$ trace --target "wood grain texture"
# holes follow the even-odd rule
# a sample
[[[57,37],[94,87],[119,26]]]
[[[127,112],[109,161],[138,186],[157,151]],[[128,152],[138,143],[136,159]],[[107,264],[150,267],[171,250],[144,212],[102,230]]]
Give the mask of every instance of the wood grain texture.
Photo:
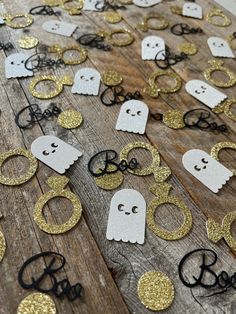
[[[151,270],[165,271],[174,283],[176,295],[173,305],[164,312],[173,314],[186,313],[236,313],[236,303],[234,294],[230,293],[210,298],[201,298],[202,291],[194,289],[195,300],[190,290],[182,285],[178,277],[177,266],[182,256],[192,249],[202,247],[213,248],[219,255],[220,261],[214,270],[219,271],[223,269],[231,273],[235,271],[235,256],[223,241],[215,245],[208,240],[205,226],[206,218],[211,217],[220,222],[226,213],[235,210],[235,199],[236,181],[234,177],[216,196],[183,169],[181,159],[184,152],[192,148],[199,148],[208,152],[215,143],[222,141],[236,141],[235,123],[222,114],[216,117],[217,121],[228,125],[231,132],[224,134],[186,129],[174,131],[163,124],[150,119],[144,136],[115,131],[115,124],[120,107],[117,105],[110,108],[103,106],[99,97],[89,97],[71,94],[70,87],[65,87],[63,92],[53,100],[63,109],[72,108],[79,110],[84,118],[84,123],[80,128],[70,131],[61,128],[55,121],[42,121],[29,130],[20,130],[13,120],[18,111],[29,104],[38,103],[45,110],[51,101],[42,101],[34,99],[27,89],[31,78],[5,80],[4,59],[10,53],[23,50],[18,47],[16,41],[23,35],[23,30],[13,30],[3,25],[0,30],[0,42],[12,41],[17,49],[6,53],[0,51],[0,108],[2,112],[0,118],[0,153],[20,146],[29,149],[33,140],[43,134],[55,135],[83,151],[83,157],[71,167],[67,174],[70,179],[70,188],[81,200],[83,207],[83,217],[77,226],[66,234],[54,236],[43,233],[33,222],[33,208],[38,198],[49,190],[45,180],[54,172],[41,163],[35,177],[24,185],[17,187],[0,186],[0,210],[4,216],[0,223],[0,227],[6,237],[7,245],[6,255],[0,266],[0,314],[14,314],[21,299],[31,293],[20,287],[17,281],[17,273],[24,260],[41,251],[52,250],[57,251],[66,256],[67,262],[61,278],[68,276],[71,283],[81,282],[85,289],[84,299],[72,303],[54,298],[59,314],[86,313],[90,314],[105,313],[113,314],[130,312],[138,314],[151,313],[140,302],[137,296],[137,281],[144,272]],[[82,65],[43,71],[43,73],[68,74],[73,76],[78,69],[85,66],[95,67],[101,72],[108,68],[113,68],[123,75],[123,85],[127,91],[142,90],[152,72],[157,69],[154,62],[141,61],[140,51],[141,39],[150,34],[157,34],[164,38],[171,50],[176,51],[179,44],[185,41],[194,42],[199,46],[199,52],[185,61],[174,66],[172,70],[180,75],[183,81],[182,89],[178,93],[163,95],[154,100],[145,96],[144,100],[148,105],[151,112],[164,112],[169,109],[176,108],[184,111],[194,108],[205,108],[185,92],[184,83],[193,78],[203,79],[202,71],[207,67],[207,61],[212,58],[206,41],[209,36],[217,35],[224,38],[235,31],[236,24],[235,17],[226,11],[232,20],[232,26],[225,28],[215,27],[205,21],[200,21],[171,14],[170,5],[182,5],[180,1],[165,1],[156,7],[144,9],[131,5],[124,11],[120,11],[123,17],[122,22],[116,25],[108,25],[103,19],[103,13],[85,12],[79,16],[70,16],[61,10],[60,20],[74,23],[79,26],[72,39],[43,32],[41,24],[51,18],[43,16],[35,16],[34,22],[29,29],[29,33],[36,36],[40,42],[47,45],[58,44],[65,46],[75,43],[75,38],[84,33],[96,32],[100,29],[115,29],[123,27],[131,30],[135,37],[134,43],[130,46],[120,48],[115,47],[109,52],[92,49],[88,51],[89,58]],[[156,237],[147,227],[145,246],[106,241],[105,236],[110,200],[115,191],[107,192],[99,189],[87,170],[87,164],[92,155],[103,149],[114,149],[118,152],[127,144],[138,140],[150,143],[156,146],[161,155],[162,164],[171,167],[172,175],[168,182],[173,186],[173,195],[180,196],[191,210],[193,215],[193,227],[189,235],[179,241],[166,241]],[[172,36],[170,30],[141,32],[135,27],[146,13],[155,11],[169,19],[171,25],[181,22],[185,22],[194,27],[201,27],[205,32],[201,35]],[[182,216],[179,210],[167,204],[158,209],[155,217],[159,224],[170,231],[182,224]],[[69,203],[62,199],[52,201],[45,209],[46,221],[59,223],[66,220],[71,213]],[[145,177],[137,177],[126,174],[122,188],[133,188],[140,191],[148,203],[155,197],[147,189],[154,181],[153,176]],[[15,1],[1,1],[6,12],[28,12],[30,8],[40,4],[39,0]],[[24,170],[25,161],[21,159],[8,162],[4,168],[11,176]],[[221,154],[226,166],[236,167],[235,152],[226,151]],[[197,0],[204,7],[204,17],[213,4],[210,0]],[[225,64],[236,72],[235,60],[225,60]],[[235,96],[236,86],[223,91],[230,97]],[[147,154],[140,150],[138,156],[140,160],[149,162]],[[232,231],[236,236],[236,225],[232,224]]]

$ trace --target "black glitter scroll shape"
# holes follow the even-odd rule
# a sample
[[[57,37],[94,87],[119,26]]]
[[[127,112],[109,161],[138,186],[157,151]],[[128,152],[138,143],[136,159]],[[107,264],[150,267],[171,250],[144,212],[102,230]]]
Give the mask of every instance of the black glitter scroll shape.
[[[55,12],[52,7],[45,5],[41,5],[43,6],[37,6],[30,9],[29,14],[34,15],[46,15],[50,16],[55,15],[61,15],[60,12]]]
[[[96,4],[95,3],[95,7],[99,12],[108,11],[109,9],[114,10],[126,10],[126,7],[123,5],[121,5],[121,6],[108,1],[104,1],[104,5],[102,7],[101,5],[103,1],[98,0]]]
[[[52,69],[60,67],[64,65],[65,65],[64,61],[61,59],[54,60],[47,57],[47,54],[43,53],[39,53],[37,52],[29,57],[25,62],[25,68],[30,71],[35,71],[44,68]]]
[[[1,42],[0,43],[0,50],[7,51],[14,49],[14,48],[13,44],[9,42],[5,44]]]
[[[129,169],[132,170],[138,168],[139,164],[136,158],[132,158],[128,163],[126,160],[121,160],[118,164],[115,160],[117,159],[118,155],[116,151],[112,150],[104,150],[97,153],[89,160],[88,165],[88,169],[91,175],[95,177],[99,177],[104,175],[105,174],[110,174],[118,172],[116,171],[121,171],[123,172]],[[101,159],[105,167],[94,170],[94,164],[96,164],[96,162],[101,161]],[[111,169],[111,167],[109,168],[109,165],[113,165],[112,170],[107,170]]]
[[[129,93],[125,93],[124,89],[122,86],[118,86],[112,87],[114,86],[109,86],[101,93],[100,97],[101,101],[104,105],[109,107],[110,106],[117,104],[120,104],[126,101],[134,99],[137,100],[142,99],[142,96],[140,92],[138,91],[133,92],[135,93],[127,92]],[[106,99],[109,97],[109,100]]]
[[[53,293],[56,297],[60,298],[66,296],[69,301],[73,301],[81,297],[81,294],[83,289],[80,283],[74,284],[76,285],[71,285],[68,279],[65,279],[58,281],[55,274],[63,268],[66,262],[66,260],[63,255],[56,252],[46,251],[35,255],[28,259],[22,266],[18,274],[18,280],[21,287],[25,289],[34,289],[40,292],[45,293]],[[44,268],[42,274],[38,275],[37,277],[31,276],[30,282],[26,282],[23,278],[26,271],[28,273],[27,267],[32,263],[42,258],[42,261],[44,261],[45,257],[51,257],[49,264]],[[43,287],[45,281],[50,282],[52,286]],[[54,266],[58,264],[60,266]]]
[[[170,52],[170,50],[167,46],[166,49],[158,52],[155,57],[155,64],[161,69],[166,69],[188,58],[188,55],[183,52],[182,52],[178,55]],[[158,56],[161,54],[163,55],[165,59],[163,60],[158,60]]]
[[[80,36],[80,37],[75,40],[82,45],[92,47],[90,48],[95,48],[100,49],[105,51],[109,51],[113,48],[111,47],[113,46],[104,44],[104,38],[96,34],[88,33],[90,34],[85,34]]]
[[[186,254],[181,260],[178,267],[179,278],[184,285],[189,288],[193,288],[198,286],[203,288],[208,289],[216,288],[221,290],[211,294],[204,297],[211,297],[215,295],[222,294],[228,291],[228,289],[232,288],[236,290],[236,271],[231,277],[226,271],[222,271],[217,275],[212,268],[217,262],[218,258],[217,254],[211,249],[196,249]],[[188,281],[190,280],[184,278],[184,264],[196,253],[201,253],[202,261],[199,267],[200,272],[199,272],[198,276],[192,276],[193,281]],[[206,282],[206,273],[208,276],[208,282]],[[209,260],[211,255],[211,261],[207,261],[207,256]],[[196,267],[193,268],[196,270]]]
[[[177,36],[181,36],[191,34],[196,34],[203,33],[203,30],[200,28],[193,28],[188,25],[189,24],[181,23],[177,23],[172,26],[170,30],[171,30],[171,33]]]
[[[43,112],[42,109],[37,104],[33,104],[25,107],[17,113],[15,118],[15,122],[19,128],[25,129],[30,128],[36,123],[37,123],[44,119],[47,120],[52,119],[54,115],[56,117],[61,113],[61,109],[60,109],[53,103],[52,102],[47,110],[46,108]],[[21,116],[23,113],[27,113],[29,115],[24,123],[21,122]]]

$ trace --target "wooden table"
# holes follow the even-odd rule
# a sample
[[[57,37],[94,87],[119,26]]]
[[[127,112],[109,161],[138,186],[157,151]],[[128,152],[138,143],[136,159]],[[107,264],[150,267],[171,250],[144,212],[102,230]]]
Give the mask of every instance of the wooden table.
[[[177,266],[181,258],[189,251],[198,248],[212,248],[219,256],[219,262],[215,268],[216,272],[224,269],[231,274],[235,271],[235,255],[223,241],[213,245],[208,239],[205,225],[207,217],[213,217],[219,224],[228,212],[235,210],[236,181],[234,177],[218,194],[214,194],[184,170],[181,160],[183,153],[192,148],[199,148],[209,153],[212,146],[221,141],[236,141],[235,130],[235,123],[223,114],[215,116],[217,123],[226,123],[230,130],[226,134],[189,129],[174,130],[155,120],[149,119],[145,136],[141,136],[115,130],[115,124],[120,106],[106,107],[102,104],[99,97],[89,97],[71,94],[71,87],[65,87],[63,92],[53,100],[63,110],[70,108],[78,109],[85,119],[82,126],[71,131],[61,128],[55,120],[41,122],[30,129],[22,130],[17,127],[14,120],[16,113],[29,104],[38,103],[45,110],[51,101],[37,100],[29,93],[28,86],[31,78],[6,80],[5,76],[4,63],[6,56],[17,51],[24,51],[17,46],[17,41],[24,33],[24,29],[15,30],[3,25],[0,30],[0,42],[13,42],[15,50],[8,52],[0,51],[0,108],[2,112],[0,118],[0,153],[20,147],[29,149],[33,140],[43,134],[55,135],[79,149],[83,152],[83,157],[66,173],[70,181],[70,189],[79,196],[83,206],[83,217],[77,226],[65,234],[52,236],[41,231],[33,221],[33,210],[38,198],[49,190],[46,181],[49,176],[57,174],[40,162],[36,176],[25,184],[18,187],[0,186],[0,210],[3,216],[0,222],[0,229],[4,233],[7,244],[6,254],[0,266],[0,314],[14,314],[21,300],[31,292],[23,289],[18,285],[17,276],[20,267],[26,259],[42,251],[57,251],[64,255],[67,261],[60,278],[68,277],[71,283],[81,282],[85,292],[81,300],[70,302],[65,298],[61,300],[54,298],[58,313],[114,314],[119,313],[151,313],[140,302],[137,295],[137,281],[144,272],[151,270],[160,270],[170,277],[175,287],[175,301],[165,313],[236,313],[236,300],[233,292],[209,298],[199,297],[199,288],[193,289],[194,299],[190,290],[181,283],[178,276]],[[142,141],[150,143],[158,149],[161,155],[162,165],[168,165],[172,171],[172,176],[168,181],[173,187],[173,195],[179,196],[190,207],[193,217],[193,229],[187,236],[177,241],[165,241],[156,236],[147,227],[145,245],[108,241],[105,237],[110,200],[115,191],[108,192],[98,188],[87,169],[88,160],[97,152],[104,149],[114,149],[118,152],[127,144],[136,141]],[[207,37],[216,35],[224,38],[236,30],[235,16],[224,10],[232,20],[232,25],[226,28],[215,27],[205,20],[195,20],[171,14],[170,6],[182,2],[164,1],[160,5],[145,9],[130,5],[121,13],[123,18],[122,22],[114,26],[105,22],[101,13],[85,12],[78,16],[69,16],[65,11],[61,10],[60,20],[76,23],[79,27],[74,36],[107,28],[114,29],[122,27],[130,29],[136,38],[131,46],[118,48],[114,47],[110,53],[91,48],[88,52],[89,58],[81,66],[93,66],[101,72],[108,68],[113,68],[123,75],[123,85],[127,91],[142,90],[150,74],[157,68],[154,62],[141,61],[140,46],[141,39],[150,34],[157,34],[164,38],[167,44],[173,51],[177,51],[177,46],[184,41],[193,42],[199,47],[199,52],[185,61],[174,65],[172,70],[181,76],[183,83],[182,90],[173,94],[162,94],[158,99],[144,98],[152,113],[165,111],[172,108],[177,108],[184,111],[205,107],[185,92],[184,83],[191,79],[204,79],[202,72],[207,66],[207,61],[213,58],[207,46]],[[135,26],[141,22],[142,16],[149,12],[158,12],[167,18],[171,24],[184,22],[194,27],[201,27],[205,32],[200,35],[173,36],[169,30],[141,32]],[[29,34],[35,35],[41,43],[48,45],[57,44],[67,46],[75,43],[75,39],[55,35],[44,32],[41,27],[42,23],[51,18],[46,16],[35,16],[34,22],[29,28]],[[45,209],[45,218],[52,223],[60,223],[67,220],[71,213],[70,203],[62,199],[53,199]],[[182,213],[170,205],[163,205],[155,215],[159,225],[171,231],[181,225]],[[154,182],[153,176],[137,177],[127,174],[122,188],[133,188],[141,192],[148,203],[154,198],[148,188]],[[30,8],[41,4],[39,0],[15,1],[2,0],[2,10],[13,13],[28,12]],[[27,165],[22,157],[6,163],[2,170],[10,175],[23,172]],[[234,151],[224,151],[220,156],[227,167],[236,167]],[[64,69],[43,70],[42,73],[68,74],[73,76],[80,66],[68,66]],[[215,3],[209,0],[197,0],[204,7],[204,16]],[[224,64],[236,72],[236,62],[227,58]],[[235,96],[236,86],[223,91],[230,97]],[[141,150],[138,156],[143,160],[148,156]],[[232,232],[236,235],[236,227],[234,223]]]

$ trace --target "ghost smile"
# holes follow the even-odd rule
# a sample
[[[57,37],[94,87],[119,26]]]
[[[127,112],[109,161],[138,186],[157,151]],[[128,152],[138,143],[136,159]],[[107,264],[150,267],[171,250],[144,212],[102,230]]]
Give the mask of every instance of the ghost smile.
[[[130,215],[130,212],[125,212],[126,215]]]

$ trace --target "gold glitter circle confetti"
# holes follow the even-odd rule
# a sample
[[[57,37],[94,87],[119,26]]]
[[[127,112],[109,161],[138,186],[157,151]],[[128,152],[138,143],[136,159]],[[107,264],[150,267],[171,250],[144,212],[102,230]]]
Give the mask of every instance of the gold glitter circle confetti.
[[[51,297],[43,293],[42,293],[36,292],[38,293],[33,293],[24,298],[19,305],[17,310],[17,314],[56,314],[56,307],[54,302]]]
[[[69,109],[71,110],[66,110],[59,114],[57,123],[64,128],[69,129],[73,129],[79,127],[83,121],[83,118],[80,112],[73,110]]]
[[[178,110],[169,110],[163,114],[163,122],[169,127],[175,129],[180,129],[185,127],[184,121],[183,119],[184,113]]]
[[[119,23],[122,19],[122,17],[118,12],[112,11],[107,11],[106,13],[105,11],[104,17],[105,21],[109,23],[116,24],[114,23]]]
[[[24,36],[18,40],[18,43],[21,48],[25,49],[29,49],[33,48],[37,46],[39,41],[38,40],[36,37],[26,35]]]
[[[167,275],[161,272],[157,271],[150,271],[143,274],[140,278],[138,282],[138,295],[140,300],[145,307],[151,310],[156,311],[167,309],[172,303],[174,299],[175,292],[174,291],[174,287],[171,281]]]
[[[215,144],[212,148],[210,153],[211,157],[217,160],[218,161],[220,161],[219,156],[220,151],[223,149],[231,149],[236,150],[236,143],[232,142],[220,142],[216,144]],[[230,171],[232,171],[235,177],[236,175],[236,169],[230,169]]]
[[[26,182],[32,178],[36,172],[37,171],[38,163],[37,159],[34,157],[32,153],[24,149],[20,148],[12,150],[11,150],[7,152],[0,154],[0,183],[6,185],[12,185],[12,186],[16,185],[20,185]],[[2,174],[1,168],[3,164],[8,158],[12,157],[14,156],[22,156],[26,157],[29,161],[30,165],[29,170],[25,174],[18,177],[15,177],[11,178],[7,177]]]
[[[5,238],[2,232],[0,230],[0,262],[1,262],[4,256],[6,248],[6,245]]]
[[[68,178],[64,176],[58,177],[51,177],[47,180],[47,184],[52,188],[52,190],[41,196],[35,205],[34,215],[34,219],[39,228],[45,232],[51,234],[60,234],[65,232],[73,228],[77,224],[81,217],[82,211],[82,207],[80,201],[76,195],[68,190],[64,190],[65,185],[69,182]],[[73,208],[73,213],[69,220],[63,224],[57,225],[50,224],[46,222],[43,216],[43,208],[47,202],[51,199],[56,197],[63,197],[71,201]]]
[[[147,224],[150,229],[154,232],[156,236],[166,240],[175,240],[183,238],[190,231],[192,227],[192,215],[190,210],[181,199],[169,195],[171,187],[167,182],[162,184],[154,184],[150,189],[153,194],[157,196],[157,198],[153,199],[148,206],[147,211]],[[154,217],[156,208],[164,204],[172,204],[181,209],[184,216],[184,221],[181,227],[176,230],[172,231],[168,231],[158,227],[155,221]]]
[[[103,72],[101,78],[104,85],[111,86],[116,86],[120,84],[123,80],[122,76],[117,72],[113,70],[108,70]]]
[[[183,43],[179,46],[178,50],[179,48],[179,51],[184,53],[188,55],[193,55],[197,53],[198,51],[197,46],[193,43]]]
[[[103,176],[97,177],[95,178],[95,182],[97,186],[105,190],[112,190],[117,188],[123,183],[124,177],[122,172],[118,170],[117,172],[109,174],[104,174]],[[108,171],[112,171],[116,169],[116,166],[112,165],[109,165],[107,168]]]

